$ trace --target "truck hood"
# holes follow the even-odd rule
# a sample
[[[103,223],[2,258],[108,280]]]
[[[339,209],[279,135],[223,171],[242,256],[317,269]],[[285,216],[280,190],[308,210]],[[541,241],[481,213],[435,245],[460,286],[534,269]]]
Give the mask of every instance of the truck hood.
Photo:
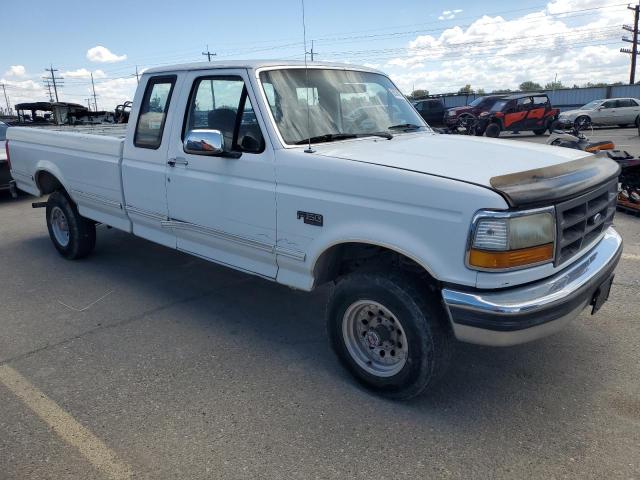
[[[369,137],[347,141],[314,145],[316,154],[449,178],[490,188],[499,192],[513,205],[531,204],[568,197],[611,178],[620,169],[615,162],[572,149],[518,141],[457,135],[444,135],[422,132],[397,135],[391,140]],[[548,191],[548,178],[553,178],[554,189],[560,184],[564,187],[556,192]],[[531,194],[533,190],[539,192],[544,198]],[[590,159],[597,159],[597,164]],[[603,172],[601,164],[606,167]]]

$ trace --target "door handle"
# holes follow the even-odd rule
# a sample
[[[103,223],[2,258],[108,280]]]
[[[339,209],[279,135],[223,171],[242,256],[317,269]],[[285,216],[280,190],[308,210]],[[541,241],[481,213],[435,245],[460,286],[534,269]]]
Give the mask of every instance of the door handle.
[[[174,158],[170,158],[167,162],[168,166],[174,167],[177,165],[184,165],[184,166],[188,165],[188,161],[185,159],[181,157],[178,157]]]

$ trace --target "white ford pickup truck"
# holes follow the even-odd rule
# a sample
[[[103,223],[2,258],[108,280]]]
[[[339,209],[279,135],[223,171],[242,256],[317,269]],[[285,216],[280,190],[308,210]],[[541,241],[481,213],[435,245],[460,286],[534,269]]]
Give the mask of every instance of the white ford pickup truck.
[[[445,371],[453,339],[491,346],[515,345],[554,333],[588,306],[595,313],[607,298],[623,243],[613,227],[619,168],[615,162],[569,149],[493,139],[435,134],[386,75],[372,69],[339,64],[253,61],[191,64],[147,70],[141,77],[126,132],[120,135],[73,133],[31,128],[9,128],[7,139],[12,173],[18,188],[37,196],[48,194],[46,219],[52,243],[65,258],[74,259],[89,255],[96,243],[96,224],[105,224],[157,243],[301,290],[332,283],[327,312],[328,336],[339,359],[364,385],[392,398],[406,398],[419,394]]]

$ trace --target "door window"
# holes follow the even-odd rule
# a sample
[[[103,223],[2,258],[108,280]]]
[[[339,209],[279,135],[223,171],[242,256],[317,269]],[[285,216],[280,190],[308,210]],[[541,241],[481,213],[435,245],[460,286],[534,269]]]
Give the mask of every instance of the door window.
[[[542,107],[546,106],[548,102],[548,98],[545,96],[539,96],[533,98],[533,102],[536,107]]]
[[[134,137],[134,145],[137,147],[155,149],[159,148],[162,140],[163,131],[170,102],[171,96],[175,82],[175,76],[169,77],[153,77],[148,81],[139,114]]]
[[[531,97],[524,97],[526,98],[521,98],[517,100],[517,110],[520,111],[524,111],[529,110],[532,104],[532,100]]]
[[[615,100],[609,100],[611,101],[607,101],[602,104],[602,108],[607,109],[616,107],[617,101]]]
[[[185,132],[195,129],[208,129],[219,130],[223,135],[226,149],[236,151],[252,153],[259,153],[263,151],[265,143],[243,79],[238,76],[200,77],[194,83],[188,108],[183,136]]]
[[[637,106],[629,99],[619,99],[618,101],[617,99],[617,104],[618,108],[621,108]]]

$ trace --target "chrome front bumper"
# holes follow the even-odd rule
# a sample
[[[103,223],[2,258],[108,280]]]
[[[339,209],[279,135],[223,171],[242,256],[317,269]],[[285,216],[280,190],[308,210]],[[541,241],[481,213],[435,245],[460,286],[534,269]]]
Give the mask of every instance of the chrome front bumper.
[[[571,265],[553,276],[524,286],[497,290],[470,291],[443,289],[442,293],[455,335],[459,340],[471,343],[493,346],[509,346],[534,340],[555,333],[580,314],[583,309],[592,303],[594,296],[602,284],[611,277],[622,253],[622,237],[610,226],[596,246]]]

